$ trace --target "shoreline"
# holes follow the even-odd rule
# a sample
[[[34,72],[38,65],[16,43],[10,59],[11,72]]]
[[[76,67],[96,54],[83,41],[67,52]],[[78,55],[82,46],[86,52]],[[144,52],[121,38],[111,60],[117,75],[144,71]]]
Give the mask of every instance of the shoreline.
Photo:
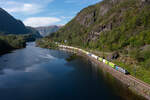
[[[127,88],[133,92],[134,93],[145,98],[145,99],[150,100],[150,85],[130,75],[126,75],[112,68],[106,64],[97,60],[97,59],[92,58],[94,57],[89,56],[83,52],[79,50],[75,50],[70,48],[64,48],[66,50],[71,50],[73,52],[77,51],[75,52],[78,53],[84,56],[89,58],[90,60],[94,62],[102,69],[106,72],[107,72],[112,75],[112,76],[118,80],[123,84],[127,85]],[[63,48],[63,47],[58,46],[60,47],[58,48]]]

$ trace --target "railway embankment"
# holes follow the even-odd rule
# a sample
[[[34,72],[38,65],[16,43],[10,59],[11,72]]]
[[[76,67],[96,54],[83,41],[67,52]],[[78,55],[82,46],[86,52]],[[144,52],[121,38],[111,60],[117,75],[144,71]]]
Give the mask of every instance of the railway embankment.
[[[74,50],[74,48],[65,48],[67,51],[67,49],[73,51],[71,52],[76,52],[77,54],[81,54],[83,55],[95,63],[103,70],[106,72],[108,72],[110,74],[115,78],[125,85],[127,86],[127,88],[136,94],[142,96],[148,100],[150,100],[150,85],[130,75],[127,75],[118,71],[114,69],[108,65],[102,62],[101,62],[98,60],[86,54],[84,54],[86,53],[81,51],[83,50],[79,49]],[[62,48],[64,47],[60,46],[58,47]]]

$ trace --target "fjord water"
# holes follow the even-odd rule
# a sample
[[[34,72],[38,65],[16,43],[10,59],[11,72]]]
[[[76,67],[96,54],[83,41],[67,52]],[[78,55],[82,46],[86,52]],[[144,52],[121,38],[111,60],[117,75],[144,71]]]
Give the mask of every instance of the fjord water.
[[[26,48],[14,51],[14,52],[0,56],[0,99],[3,100],[124,100],[112,89],[110,89],[114,86],[107,86],[109,85],[106,81],[104,76],[101,73],[97,67],[90,64],[88,60],[84,60],[84,58],[79,56],[75,56],[70,59],[70,56],[74,55],[65,51],[56,50],[42,49],[44,48],[35,47],[35,43],[28,43]],[[119,86],[115,88],[121,88]]]

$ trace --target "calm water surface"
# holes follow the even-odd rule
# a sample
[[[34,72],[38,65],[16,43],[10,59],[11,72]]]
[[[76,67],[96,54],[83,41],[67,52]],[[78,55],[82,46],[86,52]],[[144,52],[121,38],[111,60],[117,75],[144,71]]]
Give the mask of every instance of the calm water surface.
[[[110,88],[113,86],[108,86],[108,85],[98,68],[88,63],[88,61],[81,57],[76,56],[71,59],[70,58],[73,54],[64,51],[43,49],[37,47],[36,48],[34,43],[28,43],[26,48],[24,49],[17,50],[12,53],[6,54],[2,56],[0,56],[0,100],[124,100],[117,94]],[[115,87],[118,88],[120,87]]]

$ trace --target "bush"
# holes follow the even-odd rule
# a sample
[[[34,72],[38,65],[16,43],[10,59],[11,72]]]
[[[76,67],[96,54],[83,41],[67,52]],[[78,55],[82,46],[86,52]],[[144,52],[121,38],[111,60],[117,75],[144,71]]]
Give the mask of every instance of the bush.
[[[23,36],[9,35],[3,35],[5,36],[0,36],[0,54],[11,51],[11,50],[25,47],[26,45],[26,43],[23,37]]]
[[[144,68],[149,69],[150,69],[150,59],[149,59],[145,60],[145,61],[141,63]]]

